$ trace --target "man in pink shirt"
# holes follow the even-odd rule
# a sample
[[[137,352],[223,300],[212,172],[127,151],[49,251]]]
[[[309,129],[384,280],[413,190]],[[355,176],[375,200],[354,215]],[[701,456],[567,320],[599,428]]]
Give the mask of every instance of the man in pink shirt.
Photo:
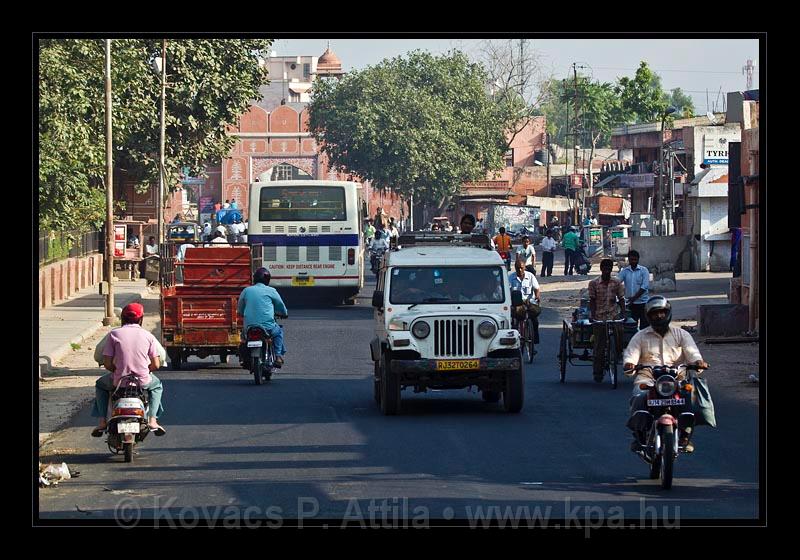
[[[161,381],[151,372],[159,368],[160,364],[155,337],[142,327],[144,309],[140,303],[133,303],[126,306],[122,311],[121,317],[122,327],[113,330],[109,333],[107,342],[103,352],[105,368],[111,372],[100,377],[96,383],[96,396],[92,415],[99,418],[98,426],[92,431],[92,437],[101,437],[107,425],[106,417],[110,392],[114,391],[122,377],[132,375],[137,378],[143,389],[149,391],[150,396],[148,425],[156,436],[162,436],[167,432],[157,423],[157,417],[163,410],[161,403],[163,389]]]

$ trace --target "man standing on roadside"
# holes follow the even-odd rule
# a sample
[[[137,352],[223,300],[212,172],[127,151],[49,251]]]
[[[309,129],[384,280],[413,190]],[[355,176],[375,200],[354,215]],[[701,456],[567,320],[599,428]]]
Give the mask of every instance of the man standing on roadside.
[[[637,251],[631,250],[628,254],[629,266],[624,268],[619,274],[619,280],[622,281],[625,287],[625,296],[631,311],[632,318],[636,320],[640,330],[649,326],[645,311],[645,305],[649,298],[649,272],[647,268],[639,265],[640,256]]]
[[[577,250],[579,242],[578,236],[575,232],[575,228],[571,227],[567,233],[563,236],[562,245],[565,250],[565,261],[564,276],[573,275],[573,267],[575,263],[575,254]]]
[[[540,275],[541,277],[552,276],[552,272],[554,259],[554,251],[557,245],[553,237],[552,230],[548,229],[546,233],[546,237],[541,241],[542,253],[542,267]]]

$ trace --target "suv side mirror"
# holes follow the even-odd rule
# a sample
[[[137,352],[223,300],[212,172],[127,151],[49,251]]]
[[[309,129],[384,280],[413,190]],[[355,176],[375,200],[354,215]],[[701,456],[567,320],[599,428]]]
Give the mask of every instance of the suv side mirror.
[[[372,306],[376,308],[383,308],[384,292],[381,290],[377,290],[373,292],[372,301]]]
[[[511,302],[512,306],[518,306],[523,304],[523,297],[521,291],[517,290],[512,290],[511,293]]]

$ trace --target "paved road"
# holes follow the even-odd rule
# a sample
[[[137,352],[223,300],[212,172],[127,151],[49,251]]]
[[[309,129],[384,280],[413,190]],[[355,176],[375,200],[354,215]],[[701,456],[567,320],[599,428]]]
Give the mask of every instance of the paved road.
[[[288,351],[285,369],[268,385],[257,387],[247,373],[233,364],[215,364],[212,358],[189,363],[187,372],[161,371],[164,382],[167,437],[149,437],[131,465],[109,454],[102,441],[88,437],[92,420],[87,409],[55,440],[65,459],[81,476],[39,493],[40,517],[113,518],[117,507],[132,507],[146,518],[168,514],[191,521],[199,512],[183,507],[206,507],[204,516],[223,516],[231,507],[252,517],[280,517],[296,524],[299,518],[334,518],[368,516],[370,504],[392,508],[398,517],[467,518],[490,514],[493,506],[500,515],[541,516],[618,519],[623,508],[626,517],[749,518],[758,516],[758,408],[715,393],[719,429],[698,431],[696,454],[679,458],[673,490],[665,491],[647,477],[647,466],[628,450],[629,436],[624,424],[631,381],[624,380],[617,390],[593,382],[590,367],[570,368],[566,385],[558,382],[556,355],[560,326],[552,310],[543,311],[540,352],[526,370],[526,402],[522,414],[510,415],[464,390],[413,395],[405,390],[401,417],[383,417],[372,399],[371,363],[367,343],[372,335],[371,294],[375,284],[369,282],[357,306],[291,309],[291,318],[284,321]]]

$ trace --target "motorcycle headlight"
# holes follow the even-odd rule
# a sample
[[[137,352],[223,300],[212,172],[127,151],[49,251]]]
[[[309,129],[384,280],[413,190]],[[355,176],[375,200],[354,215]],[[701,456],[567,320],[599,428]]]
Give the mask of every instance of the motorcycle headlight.
[[[424,339],[429,335],[430,331],[430,327],[428,323],[424,321],[418,321],[413,325],[412,330],[412,335],[419,339]]]
[[[677,384],[674,378],[670,376],[662,376],[657,380],[656,385],[656,389],[659,395],[663,397],[669,397],[675,394],[677,388]]]
[[[408,331],[408,324],[400,319],[392,319],[389,323],[388,330],[393,331]]]
[[[487,320],[479,324],[478,330],[479,334],[484,338],[490,338],[496,333],[497,329],[496,325],[492,322]]]

